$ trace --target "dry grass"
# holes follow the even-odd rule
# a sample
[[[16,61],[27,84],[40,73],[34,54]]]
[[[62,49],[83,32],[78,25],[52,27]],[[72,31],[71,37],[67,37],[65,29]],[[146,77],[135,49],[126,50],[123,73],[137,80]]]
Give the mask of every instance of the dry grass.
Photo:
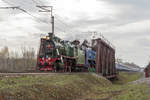
[[[98,78],[93,75],[89,74],[77,74],[63,75],[60,74],[56,75],[36,75],[28,76],[10,77],[1,77],[0,80],[0,93],[2,100],[10,100],[10,98],[14,100],[71,100],[79,97],[91,92],[93,87],[96,86],[102,86],[111,85],[111,83],[107,80],[103,78]]]
[[[128,73],[121,73],[119,77],[126,77],[124,81],[120,80],[117,81],[112,84],[111,82],[102,77],[96,75],[94,74],[84,73],[82,74],[72,74],[64,75],[66,74],[46,75],[30,75],[10,77],[0,77],[0,100],[148,100],[150,97],[148,93],[148,89],[146,84],[139,84],[135,85],[131,84],[121,84],[124,82],[126,83],[132,80],[127,78],[129,74],[124,75]],[[134,77],[138,77],[139,73],[131,76],[129,77],[133,79],[137,79]],[[122,82],[119,85],[118,82]]]

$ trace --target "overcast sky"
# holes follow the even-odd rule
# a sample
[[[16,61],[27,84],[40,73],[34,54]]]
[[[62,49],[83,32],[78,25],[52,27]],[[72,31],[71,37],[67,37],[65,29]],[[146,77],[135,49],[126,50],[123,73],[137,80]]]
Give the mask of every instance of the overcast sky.
[[[11,6],[19,6],[27,11],[31,14],[37,18],[32,17],[29,15],[19,10],[15,9],[14,10],[10,9],[0,9],[0,47],[9,46],[13,50],[17,50],[23,45],[36,48],[36,50],[39,46],[39,39],[41,34],[45,34],[51,31],[50,17],[50,13],[41,13],[37,11],[40,10],[34,6],[41,5],[54,6],[55,24],[55,34],[61,38],[70,40],[75,39],[90,39],[90,34],[84,32],[91,31],[95,31],[100,32],[110,41],[115,45],[116,49],[116,57],[121,58],[126,61],[134,62],[142,67],[146,66],[150,59],[150,27],[149,29],[150,23],[150,0],[40,0],[0,0],[0,7]]]

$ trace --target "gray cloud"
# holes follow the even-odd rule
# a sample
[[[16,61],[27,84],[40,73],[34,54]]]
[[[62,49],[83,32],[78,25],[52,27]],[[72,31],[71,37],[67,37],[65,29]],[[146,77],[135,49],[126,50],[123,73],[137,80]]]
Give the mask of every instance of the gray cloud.
[[[112,42],[116,47],[116,53],[117,57],[123,58],[123,59],[134,62],[142,66],[147,64],[150,48],[148,48],[149,44],[149,35],[150,31],[149,27],[150,23],[150,11],[149,13],[150,7],[150,1],[146,0],[96,0],[100,2],[102,1],[113,8],[109,11],[114,13],[100,12],[104,9],[95,9],[97,10],[93,17],[89,16],[94,14],[93,13],[84,11],[80,12],[80,10],[68,12],[69,8],[66,12],[63,8],[58,10],[57,8],[54,12],[60,13],[60,16],[65,19],[61,19],[62,22],[59,21],[57,17],[55,20],[55,28],[56,34],[62,38],[67,39],[80,39],[89,38],[88,34],[83,32],[91,31],[95,31],[102,32],[106,38]],[[33,0],[13,0],[13,2],[10,0],[4,0],[10,3],[15,6],[20,6],[27,11],[33,15],[39,18],[39,19],[34,18],[18,10],[6,10],[0,12],[1,16],[0,17],[0,27],[4,27],[0,31],[0,42],[4,44],[0,46],[8,45],[12,48],[16,47],[20,47],[20,45],[34,46],[35,48],[39,48],[39,39],[41,33],[47,33],[51,31],[50,15],[45,13],[39,13],[38,11],[39,9],[35,7],[37,3],[41,5],[51,5],[51,1],[47,0],[43,1],[44,0],[36,0],[36,4]],[[70,15],[69,18],[65,16]],[[67,24],[67,25],[62,24],[64,23]],[[70,5],[65,5],[68,6]]]
[[[150,49],[149,45],[150,47],[150,36],[149,38],[147,37],[144,38],[140,38],[136,40],[136,44],[142,48],[145,48]]]
[[[122,5],[132,5],[142,7],[140,6],[149,7],[149,5],[150,1],[146,0],[121,0],[123,1],[117,0],[104,0],[102,1],[107,1],[113,4]],[[99,1],[101,0],[96,0]]]

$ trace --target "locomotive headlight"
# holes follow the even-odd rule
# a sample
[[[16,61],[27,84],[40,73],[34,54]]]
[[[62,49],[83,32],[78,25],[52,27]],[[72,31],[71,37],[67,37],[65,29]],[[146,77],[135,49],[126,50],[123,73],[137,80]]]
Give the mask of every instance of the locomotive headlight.
[[[46,40],[50,40],[50,37],[48,36],[46,36]]]
[[[48,60],[51,60],[50,56],[49,58],[48,56]]]

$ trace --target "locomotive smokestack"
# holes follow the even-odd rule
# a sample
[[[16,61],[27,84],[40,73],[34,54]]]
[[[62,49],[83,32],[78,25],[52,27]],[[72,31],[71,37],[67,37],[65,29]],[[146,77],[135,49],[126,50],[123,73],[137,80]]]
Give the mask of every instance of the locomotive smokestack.
[[[48,33],[50,38],[51,37],[53,36],[53,33]]]
[[[48,37],[49,39],[47,40],[53,40],[53,33],[48,33]]]

